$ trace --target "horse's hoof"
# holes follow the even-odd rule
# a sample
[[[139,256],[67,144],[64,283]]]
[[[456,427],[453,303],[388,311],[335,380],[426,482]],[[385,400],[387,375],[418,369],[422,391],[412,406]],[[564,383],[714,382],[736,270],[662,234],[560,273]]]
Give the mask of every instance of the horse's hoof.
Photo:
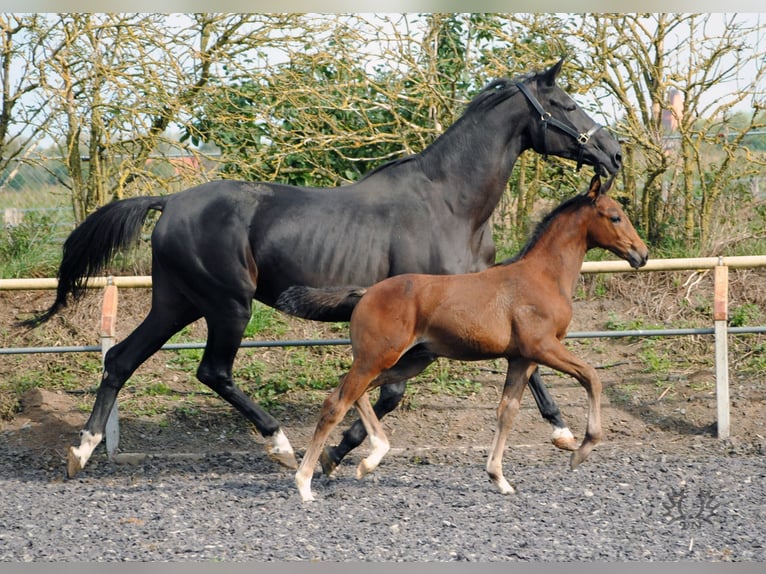
[[[294,452],[280,452],[271,450],[268,454],[271,459],[277,462],[281,465],[289,469],[294,470],[298,469],[298,464]]]
[[[494,479],[493,482],[500,493],[504,495],[508,495],[515,494],[515,488],[504,478],[500,478],[502,479],[495,481]]]
[[[322,469],[324,475],[330,476],[337,466],[337,462],[333,459],[328,449],[326,447],[322,452],[320,456],[320,462]]]
[[[551,441],[554,446],[562,450],[571,451],[575,451],[577,448],[577,441],[568,428],[563,429],[556,429],[551,437]]]
[[[368,474],[377,468],[375,467],[370,468],[370,467],[364,458],[359,464],[357,468],[356,475],[356,479],[361,479]]]
[[[67,477],[71,479],[79,473],[83,468],[79,458],[74,451],[74,447],[70,446],[68,450],[67,459]]]
[[[588,453],[583,453],[579,450],[575,450],[572,454],[570,461],[570,466],[572,470],[576,469],[578,466],[588,458]]]

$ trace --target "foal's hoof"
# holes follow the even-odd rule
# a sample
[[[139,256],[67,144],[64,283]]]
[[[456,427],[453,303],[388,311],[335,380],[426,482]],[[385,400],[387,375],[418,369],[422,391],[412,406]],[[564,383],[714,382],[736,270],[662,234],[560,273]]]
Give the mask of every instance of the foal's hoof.
[[[368,463],[367,459],[363,459],[357,467],[356,474],[356,478],[360,480],[370,473],[374,471],[377,467],[377,465],[372,465]]]
[[[504,495],[510,495],[515,494],[516,490],[504,477],[500,477],[498,480],[492,479],[493,483],[499,492]]]
[[[74,447],[70,446],[68,450],[67,459],[67,477],[71,479],[75,476],[81,471],[83,467],[78,456],[75,454]]]
[[[590,451],[590,448],[584,453],[582,449],[578,449],[573,452],[570,461],[570,466],[572,470],[576,469],[579,465],[587,459]]]
[[[577,441],[568,428],[563,429],[556,429],[553,433],[551,440],[552,444],[561,450],[574,451],[577,449]]]
[[[330,476],[337,466],[337,463],[332,456],[328,448],[325,448],[322,452],[320,456],[320,462],[322,469],[324,475]]]

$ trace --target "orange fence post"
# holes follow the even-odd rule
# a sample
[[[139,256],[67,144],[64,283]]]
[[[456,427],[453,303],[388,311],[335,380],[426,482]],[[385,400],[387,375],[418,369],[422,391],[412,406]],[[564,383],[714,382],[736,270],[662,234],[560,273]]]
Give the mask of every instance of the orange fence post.
[[[719,264],[715,267],[714,276],[714,326],[715,348],[715,368],[717,407],[717,435],[719,439],[727,439],[730,433],[729,388],[728,351],[728,267],[723,264],[723,258],[719,258]]]
[[[116,322],[118,301],[118,291],[112,277],[108,277],[104,293],[102,309],[100,335],[101,339],[102,361],[108,350],[114,345],[115,339]],[[106,447],[109,458],[112,458],[116,451],[119,443],[119,420],[117,399],[114,404],[107,420],[105,435]]]

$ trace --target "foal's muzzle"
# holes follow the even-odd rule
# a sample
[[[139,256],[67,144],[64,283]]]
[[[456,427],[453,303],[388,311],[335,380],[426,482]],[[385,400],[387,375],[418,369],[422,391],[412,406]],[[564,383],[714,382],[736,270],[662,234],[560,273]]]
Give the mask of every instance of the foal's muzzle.
[[[631,248],[626,259],[632,268],[638,269],[646,265],[648,261],[649,257],[648,250],[637,250]]]

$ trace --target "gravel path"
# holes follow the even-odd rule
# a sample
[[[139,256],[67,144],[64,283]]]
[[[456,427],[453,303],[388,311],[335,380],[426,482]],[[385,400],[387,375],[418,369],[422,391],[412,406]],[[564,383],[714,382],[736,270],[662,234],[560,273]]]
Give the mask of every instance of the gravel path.
[[[557,561],[586,560],[669,561],[766,561],[766,459],[763,448],[727,448],[710,439],[691,445],[687,454],[665,454],[653,444],[630,449],[604,444],[576,471],[569,471],[566,457],[549,447],[535,452],[518,449],[506,454],[506,474],[519,493],[505,497],[492,490],[484,472],[485,454],[481,449],[450,454],[401,452],[385,459],[376,473],[358,482],[353,476],[355,459],[347,460],[332,480],[315,476],[313,484],[317,502],[302,504],[291,475],[259,455],[236,453],[190,457],[153,456],[133,465],[110,463],[97,453],[92,464],[75,480],[61,480],[62,467],[41,462],[40,454],[12,452],[0,445],[0,561],[290,561],[294,560],[345,561]]]

